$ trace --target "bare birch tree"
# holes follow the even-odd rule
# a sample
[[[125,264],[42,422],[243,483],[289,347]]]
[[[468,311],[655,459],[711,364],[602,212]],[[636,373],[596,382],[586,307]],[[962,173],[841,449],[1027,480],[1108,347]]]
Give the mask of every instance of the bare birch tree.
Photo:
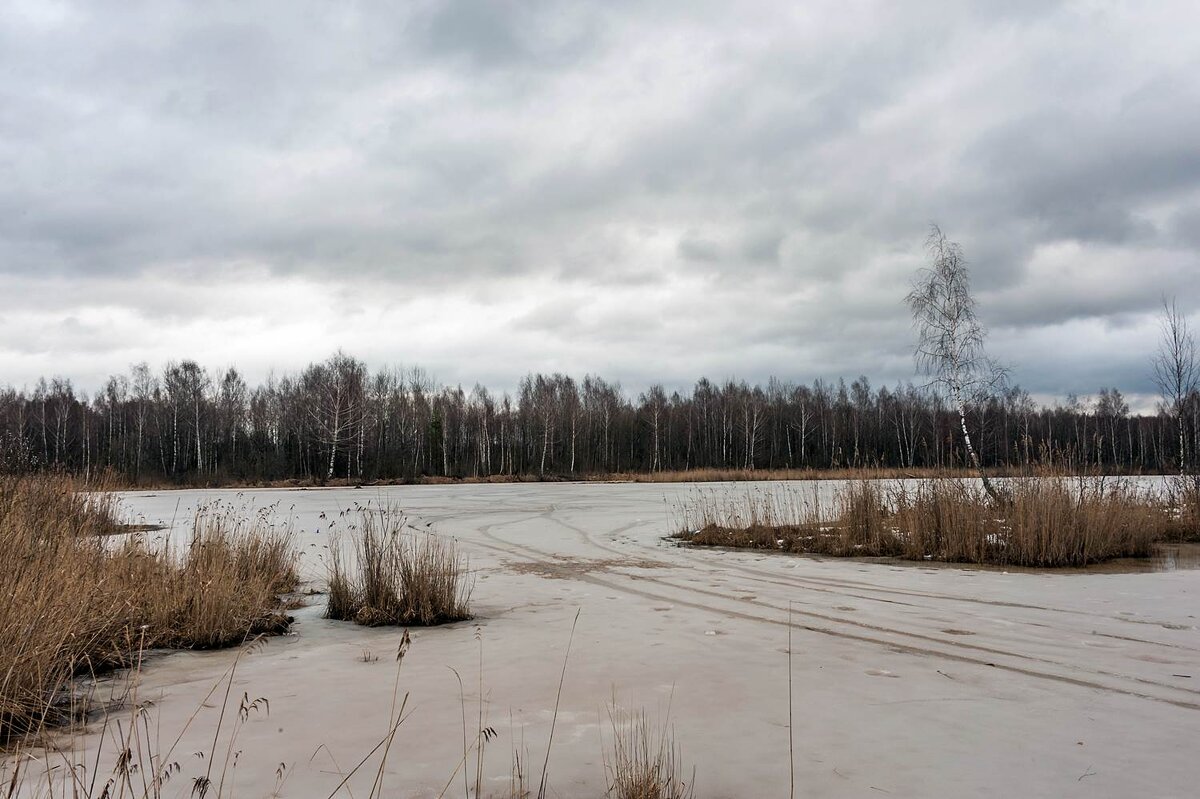
[[[1175,300],[1163,299],[1163,315],[1160,320],[1161,334],[1160,345],[1153,362],[1154,378],[1162,396],[1164,411],[1176,421],[1180,477],[1187,475],[1188,464],[1186,438],[1185,406],[1197,390],[1200,374],[1198,370],[1195,340],[1189,328],[1186,317],[1179,312]]]
[[[968,267],[962,248],[949,240],[935,224],[925,244],[933,263],[920,271],[905,301],[911,310],[918,335],[915,355],[918,371],[930,377],[929,387],[944,394],[958,414],[964,445],[985,489],[995,501],[1001,499],[985,472],[968,428],[966,410],[968,402],[977,402],[993,393],[1004,381],[1006,372],[985,354],[986,331],[976,317],[976,301],[971,293]]]
[[[150,371],[148,364],[144,362],[132,366],[132,380],[134,403],[134,416],[136,435],[134,445],[135,449],[133,474],[135,479],[140,477],[142,468],[142,459],[147,421],[151,404],[158,385],[157,380]]]
[[[339,351],[323,363],[310,365],[303,374],[302,381],[309,398],[308,411],[318,441],[329,450],[324,472],[326,481],[334,476],[339,447],[344,444],[349,448],[353,442],[356,425],[361,424],[366,373],[365,364]],[[351,467],[348,461],[346,476],[350,475]]]

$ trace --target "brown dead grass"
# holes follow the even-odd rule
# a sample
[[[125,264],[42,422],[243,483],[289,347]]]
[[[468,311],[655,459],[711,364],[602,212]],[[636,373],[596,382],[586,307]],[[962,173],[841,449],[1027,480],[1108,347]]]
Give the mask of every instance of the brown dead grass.
[[[1200,475],[1188,475],[1190,476],[1172,478],[1168,491],[1169,503],[1171,508],[1172,524],[1168,536],[1168,540],[1180,542],[1200,542]]]
[[[342,549],[340,541],[331,546],[327,618],[352,621],[367,626],[400,625],[436,625],[470,618],[469,602],[471,590],[466,559],[458,554],[454,542],[429,533],[405,533],[406,517],[397,507],[360,508],[358,523],[352,531],[353,545],[352,560]]]
[[[296,586],[295,555],[289,531],[276,532],[257,522],[245,523],[229,515],[198,514],[193,542],[181,551],[151,544],[139,535],[125,540],[109,535],[118,522],[113,495],[77,493],[75,483],[64,477],[28,478],[0,477],[0,547],[7,564],[0,572],[0,742],[40,731],[48,725],[65,721],[83,710],[69,701],[71,683],[75,676],[130,665],[138,651],[152,647],[209,648],[241,643],[249,634],[282,630],[289,623],[278,597]]]
[[[660,724],[651,721],[644,711],[626,713],[617,708],[615,700],[609,707],[611,735],[606,747],[603,760],[608,784],[608,796],[618,799],[690,799],[693,793],[694,774],[684,774],[680,749],[669,725],[669,718]]]
[[[974,480],[946,479],[907,482],[854,481],[837,490],[832,500],[822,503],[815,490],[807,494],[764,490],[729,499],[703,493],[684,511],[683,540],[700,545],[744,547],[839,556],[894,556],[908,559],[1039,567],[1078,567],[1122,557],[1146,557],[1152,554],[1155,542],[1169,538],[1177,525],[1167,500],[1124,479],[1080,478],[1017,478],[1004,482],[1005,500],[996,504]]]
[[[702,468],[651,472],[551,473],[541,474],[535,473],[449,476],[427,475],[364,480],[352,477],[339,477],[323,480],[312,477],[296,477],[273,479],[248,479],[206,475],[202,478],[192,475],[185,481],[157,479],[134,480],[114,472],[106,474],[103,479],[109,490],[164,490],[210,488],[285,488],[298,489],[353,488],[405,485],[498,484],[563,482],[627,482],[650,483],[782,481],[805,481],[861,479],[917,479],[953,476],[969,478],[978,473],[971,469],[949,469],[942,467],[914,467],[910,468],[862,466],[854,467],[745,469],[741,468]],[[1046,462],[1016,467],[996,467],[990,473],[996,477],[1097,475],[1096,469],[1066,463]]]
[[[717,482],[782,481],[802,481],[864,479],[899,479],[929,477],[944,473],[929,469],[858,468],[800,469],[726,469],[704,468],[696,469],[639,473],[621,473],[587,477],[588,480],[645,483]]]

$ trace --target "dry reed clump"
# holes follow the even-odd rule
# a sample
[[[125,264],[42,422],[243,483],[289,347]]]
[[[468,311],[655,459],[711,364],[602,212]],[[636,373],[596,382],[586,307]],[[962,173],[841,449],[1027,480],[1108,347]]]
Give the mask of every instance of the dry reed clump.
[[[884,483],[870,480],[856,480],[850,484],[854,489],[835,492],[831,497],[823,496],[820,486],[813,484],[796,488],[758,487],[742,492],[705,491],[697,494],[682,509],[682,539],[700,545],[771,549],[789,552],[843,556],[860,555],[897,555],[901,553],[897,540],[884,523],[888,515]]]
[[[295,549],[291,531],[278,531],[263,524],[249,522],[230,511],[215,515],[202,511],[196,518],[193,537],[185,551],[176,554],[169,546],[158,564],[160,577],[145,584],[153,586],[146,605],[151,645],[178,648],[217,648],[239,644],[250,634],[283,632],[291,624],[278,597],[293,592],[298,584]]]
[[[1007,484],[1005,502],[997,507],[975,484],[953,484],[938,489],[923,484],[912,491],[899,490],[893,499],[894,511],[890,521],[904,542],[904,557],[1039,567],[1081,566],[1121,557],[1147,557],[1153,553],[1153,545],[1166,534],[1168,517],[1159,497],[1126,481],[1107,481],[1100,479],[1030,479],[1014,480]]]
[[[1188,476],[1172,478],[1167,490],[1167,494],[1171,517],[1168,536],[1168,540],[1180,542],[1200,542],[1200,475],[1188,475]]]
[[[691,783],[684,781],[680,750],[667,723],[659,724],[652,723],[643,711],[632,713],[622,713],[613,702],[609,709],[612,738],[604,753],[603,761],[608,785],[608,795],[620,799],[689,799],[693,795],[694,773],[690,777]]]
[[[458,552],[454,543],[429,533],[405,533],[406,516],[398,509],[393,507],[360,509],[358,525],[352,530],[353,544],[352,560],[348,559],[339,542],[331,546],[327,618],[352,621],[365,626],[404,625],[429,626],[471,618],[469,604],[471,589],[466,560]]]
[[[278,630],[287,625],[278,596],[296,585],[295,557],[289,532],[277,533],[260,525],[242,526],[231,516],[197,515],[193,544],[178,552],[168,545],[154,547],[138,536],[124,541],[103,535],[117,528],[116,501],[112,495],[78,493],[70,480],[63,477],[29,478],[0,477],[0,548],[10,565],[0,571],[0,743],[42,730],[47,725],[67,721],[83,709],[75,705],[70,690],[74,676],[130,665],[141,648],[162,647],[206,648],[240,643],[253,632]]]
[[[838,556],[897,556],[909,559],[1045,567],[1077,567],[1121,557],[1151,556],[1155,542],[1168,536],[1173,526],[1166,502],[1149,489],[1139,489],[1132,481],[1097,478],[1017,478],[1005,481],[1003,501],[997,504],[977,483],[957,478],[891,484],[857,479],[836,490],[831,501],[822,503],[816,489],[806,498],[791,493],[763,489],[739,499],[719,499],[711,493],[684,510],[684,540],[701,545],[747,547]]]

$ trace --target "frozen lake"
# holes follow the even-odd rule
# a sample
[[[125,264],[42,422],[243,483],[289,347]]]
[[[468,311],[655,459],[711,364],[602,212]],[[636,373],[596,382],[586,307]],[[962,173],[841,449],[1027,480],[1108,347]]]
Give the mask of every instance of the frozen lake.
[[[671,700],[671,720],[686,763],[695,765],[698,797],[786,796],[788,791],[788,623],[791,618],[797,796],[1194,797],[1200,774],[1195,752],[1200,730],[1200,572],[1045,574],[875,563],[682,548],[666,541],[671,509],[693,486],[638,484],[515,484],[308,490],[194,491],[126,494],[123,503],[130,520],[170,523],[184,536],[197,503],[219,501],[249,508],[277,505],[275,519],[294,523],[307,577],[321,588],[332,519],[358,502],[394,502],[406,509],[414,526],[457,538],[475,573],[472,622],[417,631],[399,682],[412,710],[393,747],[387,785],[404,796],[438,796],[462,756],[462,713],[454,667],[466,683],[468,715],[476,714],[481,641],[486,720],[500,735],[487,749],[487,783],[497,796],[507,790],[512,749],[527,749],[536,787],[571,619],[580,611],[550,763],[551,796],[599,796],[604,792],[601,735],[608,732],[607,701],[664,711]],[[234,692],[270,698],[270,717],[251,717],[239,735],[238,794],[263,797],[275,789],[278,764],[289,765],[281,796],[327,796],[340,780],[329,754],[348,769],[386,732],[395,671],[391,660],[401,632],[322,620],[323,597],[314,596],[293,630],[242,660]],[[160,697],[156,715],[163,738],[172,739],[232,661],[233,652],[167,654],[150,659],[142,679],[142,696]],[[189,754],[210,745],[218,696],[177,749]],[[351,785],[365,797],[375,769]],[[461,775],[446,796],[463,795]],[[745,484],[717,486],[712,490],[746,491]],[[363,663],[364,649],[379,659]]]

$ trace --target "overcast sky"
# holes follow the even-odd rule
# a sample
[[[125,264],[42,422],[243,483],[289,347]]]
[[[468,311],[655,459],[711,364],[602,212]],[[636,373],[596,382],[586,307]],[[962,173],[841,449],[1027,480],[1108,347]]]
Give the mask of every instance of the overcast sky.
[[[966,249],[993,356],[1013,366],[1014,379],[1043,398],[1115,385],[1131,394],[1148,393],[1160,297],[1172,294],[1200,325],[1200,12],[1194,3],[910,2],[451,3],[73,3],[5,2],[0,29],[0,383],[32,384],[39,375],[64,374],[86,388],[135,361],[192,358],[212,367],[236,364],[253,380],[345,349],[372,364],[422,365],[443,381],[511,388],[526,371],[599,372],[635,391],[653,381],[686,388],[699,376],[804,380],[866,374],[877,384],[912,377],[911,325],[903,301],[932,221]]]

